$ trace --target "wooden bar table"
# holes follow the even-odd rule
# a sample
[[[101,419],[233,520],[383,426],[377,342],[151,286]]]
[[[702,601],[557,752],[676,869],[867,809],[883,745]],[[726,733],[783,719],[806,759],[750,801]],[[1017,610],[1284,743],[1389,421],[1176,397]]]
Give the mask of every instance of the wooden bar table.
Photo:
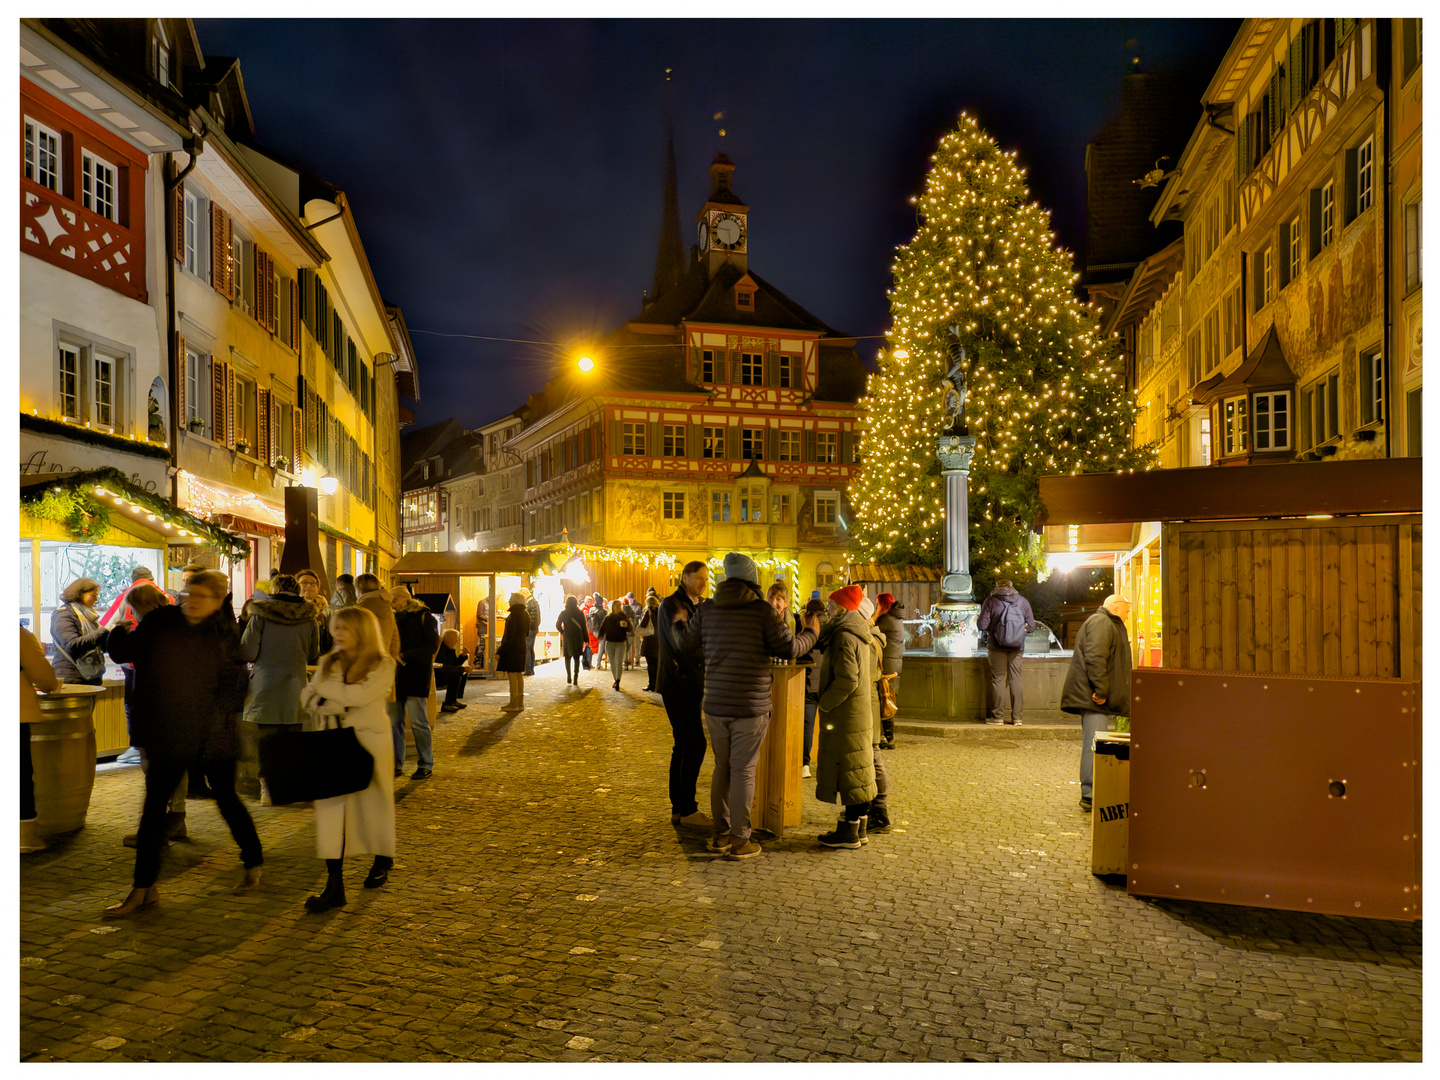
[[[752,827],[765,830],[781,838],[787,827],[797,827],[801,821],[801,772],[803,755],[804,699],[807,666],[785,663],[774,666],[771,696],[771,718],[757,761],[755,798],[751,814]]]

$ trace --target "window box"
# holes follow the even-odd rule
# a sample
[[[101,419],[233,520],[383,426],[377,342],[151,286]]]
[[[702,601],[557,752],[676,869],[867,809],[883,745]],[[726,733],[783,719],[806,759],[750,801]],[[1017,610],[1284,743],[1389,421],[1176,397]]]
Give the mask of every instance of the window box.
[[[1353,434],[1353,438],[1359,442],[1370,442],[1376,439],[1378,432],[1378,428],[1374,427],[1368,427],[1357,430]]]
[[[290,472],[290,463],[288,458],[282,455],[276,457],[274,466],[278,471]]]
[[[243,439],[237,439],[235,443],[235,450],[242,455],[249,455],[251,448],[249,442]]]
[[[192,417],[187,426],[188,430],[191,434],[203,435],[205,430],[206,424],[203,418],[197,417]]]

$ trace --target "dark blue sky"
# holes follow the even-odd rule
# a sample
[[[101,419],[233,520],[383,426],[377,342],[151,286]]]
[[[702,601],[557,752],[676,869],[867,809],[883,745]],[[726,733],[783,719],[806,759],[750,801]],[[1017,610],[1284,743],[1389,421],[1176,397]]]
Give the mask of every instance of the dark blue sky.
[[[562,350],[429,334],[421,331],[577,343],[636,314],[653,274],[663,191],[666,67],[671,68],[683,237],[694,243],[693,215],[708,194],[708,166],[721,144],[736,164],[733,188],[750,206],[750,261],[758,273],[835,328],[856,335],[880,335],[887,326],[891,251],[912,236],[916,222],[907,199],[921,189],[929,154],[962,109],[970,110],[1028,169],[1033,195],[1053,210],[1061,242],[1078,253],[1084,238],[1084,150],[1118,106],[1121,79],[1139,56],[1142,70],[1191,69],[1201,90],[1238,28],[1238,20],[756,20],[196,20],[204,54],[239,56],[260,143],[309,167],[348,193],[381,291],[406,312],[421,369],[417,418],[426,424],[452,415],[471,427],[505,414],[541,385]],[[861,340],[859,354],[870,363],[879,341]]]

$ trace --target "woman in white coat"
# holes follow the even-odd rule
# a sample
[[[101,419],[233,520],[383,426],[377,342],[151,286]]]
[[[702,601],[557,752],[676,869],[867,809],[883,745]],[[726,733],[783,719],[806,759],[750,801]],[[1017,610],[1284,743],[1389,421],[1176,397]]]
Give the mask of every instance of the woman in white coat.
[[[317,672],[302,694],[302,705],[319,717],[337,716],[342,724],[354,729],[361,745],[374,756],[374,769],[370,785],[357,793],[315,801],[317,855],[326,862],[328,876],[324,892],[305,901],[306,911],[320,912],[346,904],[341,868],[344,854],[370,854],[376,857],[364,884],[369,889],[385,885],[395,852],[395,821],[393,787],[393,741],[386,701],[394,682],[395,661],[385,653],[376,616],[364,607],[346,607],[333,612],[330,626],[335,648],[321,659]]]

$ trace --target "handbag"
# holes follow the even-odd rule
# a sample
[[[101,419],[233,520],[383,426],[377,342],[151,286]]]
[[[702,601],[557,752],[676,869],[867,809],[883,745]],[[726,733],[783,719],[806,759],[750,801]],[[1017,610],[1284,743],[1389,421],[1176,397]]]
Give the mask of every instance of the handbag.
[[[68,659],[75,668],[81,679],[88,682],[102,675],[106,668],[105,656],[102,648],[97,644],[79,657],[72,656],[56,639],[54,643],[57,650]],[[88,622],[73,603],[69,605],[81,623]]]
[[[894,689],[891,681],[897,677],[893,673],[881,677],[878,684],[880,689],[881,709],[882,719],[890,719],[899,712]]]
[[[260,776],[264,777],[273,804],[280,805],[337,797],[364,790],[370,784],[374,774],[374,756],[361,745],[353,728],[338,726],[315,731],[284,731],[270,734],[259,742]]]

